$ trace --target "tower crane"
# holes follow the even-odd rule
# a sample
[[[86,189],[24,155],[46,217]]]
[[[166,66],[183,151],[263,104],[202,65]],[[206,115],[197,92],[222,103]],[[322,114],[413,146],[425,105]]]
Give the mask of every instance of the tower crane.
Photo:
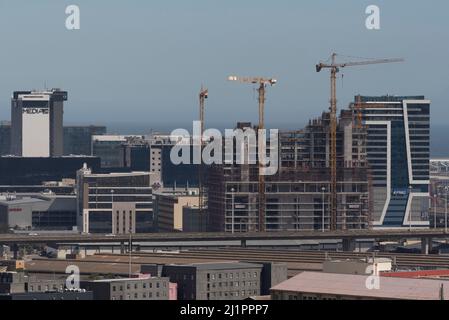
[[[330,205],[330,230],[337,230],[337,151],[337,90],[336,85],[337,75],[342,68],[360,66],[379,64],[402,62],[405,60],[403,59],[382,59],[365,61],[351,62],[337,63],[337,54],[333,53],[331,57],[331,64],[321,62],[315,66],[318,73],[325,69],[330,69],[331,88],[330,111],[330,157],[331,179],[331,188],[330,192],[331,196]]]
[[[236,81],[241,83],[250,84],[254,84],[259,86],[258,90],[259,118],[259,122],[258,129],[261,130],[265,129],[265,105],[266,97],[265,99],[266,89],[267,86],[274,86],[277,82],[277,80],[273,78],[253,77],[246,77],[230,76],[227,81]],[[261,137],[258,137],[258,141],[259,175],[259,185],[258,189],[259,193],[259,206],[258,210],[259,228],[258,227],[259,232],[265,232],[266,228],[266,218],[265,210],[266,212],[265,204],[266,206],[265,183],[265,176],[261,172],[264,166],[263,161],[261,161],[261,157],[265,154],[265,150],[261,150],[265,147]]]
[[[201,130],[200,142],[201,158],[202,160],[202,155],[203,151],[204,143],[203,137],[205,128],[205,100],[209,98],[209,93],[208,89],[202,86],[199,95],[199,111]],[[204,179],[203,174],[203,166],[202,161],[198,169],[199,177],[198,181],[199,187],[199,214],[201,219],[204,209],[204,195],[205,193],[203,179]]]

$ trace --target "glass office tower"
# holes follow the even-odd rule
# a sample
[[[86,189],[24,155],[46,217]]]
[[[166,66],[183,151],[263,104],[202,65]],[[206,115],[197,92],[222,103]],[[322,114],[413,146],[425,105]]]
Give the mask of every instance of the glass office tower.
[[[429,186],[430,174],[429,170],[430,152],[430,101],[423,96],[408,96],[404,97],[390,96],[374,97],[358,96],[352,106],[356,118],[360,119],[367,129],[367,159],[372,172],[374,204],[373,220],[375,228],[416,228],[429,227]]]

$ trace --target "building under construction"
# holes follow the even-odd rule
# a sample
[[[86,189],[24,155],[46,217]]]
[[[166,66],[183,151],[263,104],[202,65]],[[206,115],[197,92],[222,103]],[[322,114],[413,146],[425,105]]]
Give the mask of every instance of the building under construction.
[[[330,113],[324,113],[319,119],[311,120],[304,130],[279,133],[279,169],[276,175],[265,177],[265,227],[260,229],[259,220],[259,165],[238,165],[234,164],[216,165],[210,168],[208,183],[209,218],[211,231],[242,232],[253,232],[263,229],[267,231],[331,230],[331,204],[330,135]],[[336,222],[338,230],[366,229],[371,227],[371,181],[366,154],[366,129],[357,125],[355,111],[343,110],[339,119],[337,137],[337,213]]]

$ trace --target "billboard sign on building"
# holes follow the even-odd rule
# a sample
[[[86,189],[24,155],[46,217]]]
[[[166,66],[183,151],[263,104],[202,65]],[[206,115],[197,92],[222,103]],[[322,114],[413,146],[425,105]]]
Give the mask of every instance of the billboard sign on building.
[[[49,157],[51,152],[50,147],[50,110],[48,96],[46,100],[42,100],[35,96],[34,100],[29,100],[23,101],[22,114],[22,147],[23,157]]]

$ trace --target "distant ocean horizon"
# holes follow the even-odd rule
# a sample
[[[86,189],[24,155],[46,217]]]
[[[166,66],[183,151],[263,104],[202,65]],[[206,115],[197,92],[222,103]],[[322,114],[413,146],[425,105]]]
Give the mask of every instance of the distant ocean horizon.
[[[174,123],[168,124],[160,123],[156,124],[115,122],[108,122],[110,123],[96,124],[97,125],[103,125],[107,127],[108,134],[131,135],[146,135],[154,132],[165,133],[169,133],[175,129],[179,128],[183,128],[191,132],[192,130],[192,123]],[[431,129],[431,158],[445,158],[449,159],[449,125],[433,125]],[[282,125],[272,124],[270,128],[277,128],[281,130],[297,130],[304,127],[306,125],[290,124],[283,123]],[[230,127],[225,125],[216,123],[209,123],[207,127],[223,130]]]

